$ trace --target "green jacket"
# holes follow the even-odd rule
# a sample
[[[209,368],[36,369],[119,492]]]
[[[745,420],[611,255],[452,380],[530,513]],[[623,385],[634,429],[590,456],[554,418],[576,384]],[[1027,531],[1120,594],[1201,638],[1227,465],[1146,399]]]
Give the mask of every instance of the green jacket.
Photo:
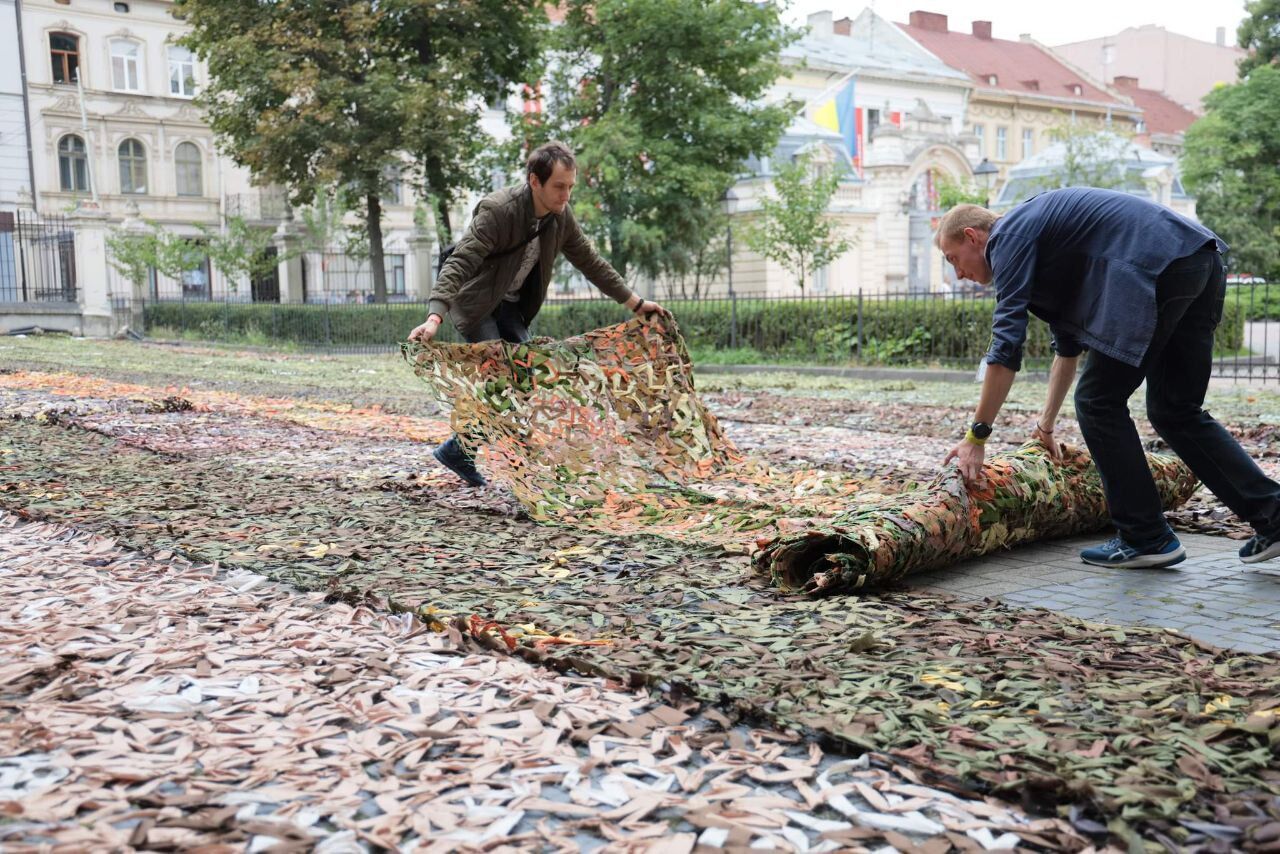
[[[512,280],[519,269],[524,251],[515,251],[495,260],[487,257],[516,247],[528,236],[536,221],[531,190],[527,183],[504,188],[488,195],[477,204],[471,222],[442,269],[431,293],[429,312],[448,317],[460,331],[466,332],[492,314],[509,291]],[[519,306],[526,323],[531,322],[545,299],[557,254],[561,253],[600,290],[621,304],[627,302],[633,295],[622,278],[598,253],[581,231],[568,206],[561,214],[552,215],[538,239],[540,282],[526,284],[519,294]]]

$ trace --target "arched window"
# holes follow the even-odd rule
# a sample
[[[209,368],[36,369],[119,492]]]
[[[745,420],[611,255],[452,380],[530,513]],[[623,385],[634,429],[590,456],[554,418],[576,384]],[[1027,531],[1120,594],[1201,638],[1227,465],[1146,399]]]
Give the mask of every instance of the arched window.
[[[190,142],[183,142],[176,147],[175,154],[176,184],[177,194],[181,196],[203,196],[202,169],[202,159],[201,152],[198,146]]]
[[[135,139],[126,139],[118,146],[118,156],[121,192],[128,194],[145,194],[147,190],[147,169],[145,149],[141,143]]]
[[[57,146],[60,183],[61,190],[69,192],[87,192],[89,188],[87,155],[84,141],[78,135],[70,134],[61,138]]]
[[[110,43],[113,88],[118,91],[138,91],[140,87],[140,49],[137,43],[124,39],[113,39]]]
[[[63,32],[50,33],[50,53],[52,69],[52,79],[55,84],[73,84],[77,81],[79,74],[79,62],[78,37],[72,34]]]

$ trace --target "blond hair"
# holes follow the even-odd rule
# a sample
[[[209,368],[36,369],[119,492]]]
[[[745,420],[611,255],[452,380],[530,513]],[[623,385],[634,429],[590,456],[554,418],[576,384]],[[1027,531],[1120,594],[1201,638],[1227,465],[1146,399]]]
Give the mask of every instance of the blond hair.
[[[940,249],[943,238],[953,242],[963,240],[965,228],[971,228],[988,233],[1000,215],[981,206],[970,204],[961,204],[955,206],[942,217],[933,241]]]

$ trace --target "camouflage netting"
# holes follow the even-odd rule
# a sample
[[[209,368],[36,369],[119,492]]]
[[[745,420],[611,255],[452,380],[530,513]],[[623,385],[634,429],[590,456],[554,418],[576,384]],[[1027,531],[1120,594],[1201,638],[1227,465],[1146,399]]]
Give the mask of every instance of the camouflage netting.
[[[880,586],[908,575],[1022,543],[1098,530],[1108,519],[1101,483],[1085,452],[1069,448],[1064,463],[1051,462],[1043,448],[1035,444],[988,460],[986,487],[967,491],[954,467],[926,486],[871,484],[843,473],[775,468],[739,452],[695,393],[690,358],[673,321],[658,318],[608,327],[562,341],[541,338],[520,346],[497,341],[474,345],[407,344],[404,352],[416,371],[453,410],[452,425],[491,477],[508,484],[532,518],[619,532],[641,531],[747,550],[757,538],[756,566],[783,588],[817,592],[852,591]],[[1166,508],[1178,507],[1195,491],[1196,480],[1175,457],[1149,456]]]
[[[756,554],[756,566],[769,572],[778,586],[813,593],[851,591],[885,584],[914,572],[936,568],[1013,545],[1096,530],[1107,524],[1108,515],[1100,477],[1086,452],[1068,447],[1062,463],[1052,461],[1042,446],[1030,444],[1013,453],[996,455],[985,465],[986,484],[980,489],[966,489],[957,469],[948,470],[923,489],[905,492],[835,518],[821,527],[773,539]],[[1199,483],[1183,463],[1172,457],[1149,454],[1148,459],[1166,510],[1180,505],[1190,497]]]

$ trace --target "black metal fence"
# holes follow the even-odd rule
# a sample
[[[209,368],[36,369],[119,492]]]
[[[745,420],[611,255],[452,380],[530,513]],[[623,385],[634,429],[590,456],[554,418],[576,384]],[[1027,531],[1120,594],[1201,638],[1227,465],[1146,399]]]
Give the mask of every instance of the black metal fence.
[[[18,210],[10,212],[0,212],[0,302],[76,302],[78,295],[74,231],[64,217],[39,216],[33,212]]]
[[[957,294],[870,293],[775,296],[751,294],[663,302],[673,312],[696,359],[702,363],[975,367],[988,346],[994,301],[988,294],[980,292]],[[244,302],[166,301],[149,303],[144,310],[149,335],[242,344],[351,352],[384,352],[395,348],[428,315],[425,302],[288,304],[256,304]],[[1219,376],[1266,382],[1280,381],[1280,285],[1249,284],[1230,287],[1216,341],[1215,373]],[[609,299],[549,299],[532,325],[532,333],[560,339],[628,318],[627,311]],[[1025,347],[1025,364],[1032,369],[1045,367],[1052,358],[1047,325],[1033,320]],[[459,340],[447,321],[441,329],[440,340]]]

